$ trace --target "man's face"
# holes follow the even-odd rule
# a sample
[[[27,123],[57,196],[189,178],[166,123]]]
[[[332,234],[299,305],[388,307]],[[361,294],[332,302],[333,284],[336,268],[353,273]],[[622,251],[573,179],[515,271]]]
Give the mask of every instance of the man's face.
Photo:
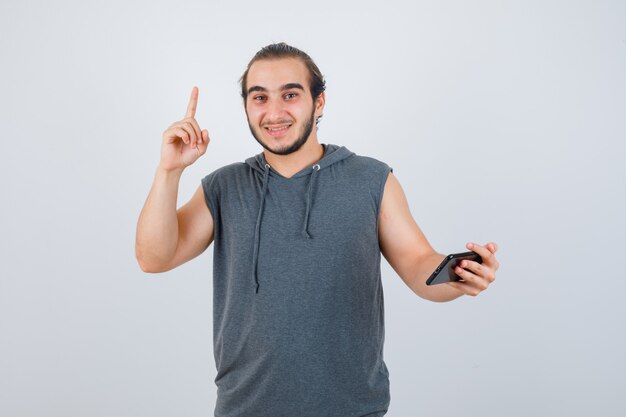
[[[292,58],[256,61],[250,68],[247,75],[247,82],[248,94],[245,104],[245,108],[249,126],[252,134],[258,142],[268,151],[280,155],[286,155],[295,152],[305,144],[313,131],[315,120],[321,113],[324,103],[324,93],[314,103],[309,88],[309,75],[306,66],[300,60]]]

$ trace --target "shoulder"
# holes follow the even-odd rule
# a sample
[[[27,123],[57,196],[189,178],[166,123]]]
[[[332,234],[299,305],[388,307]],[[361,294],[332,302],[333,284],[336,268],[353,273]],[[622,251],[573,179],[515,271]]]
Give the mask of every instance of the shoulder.
[[[355,153],[343,161],[351,173],[351,178],[356,181],[360,188],[367,190],[378,210],[380,206],[386,183],[387,185],[389,174],[394,171],[388,164],[376,158],[368,156],[360,155]]]
[[[228,177],[237,175],[248,171],[248,167],[245,163],[241,162],[235,162],[230,164],[229,164],[216,169],[207,175],[206,174],[205,178],[210,176],[217,177]]]
[[[223,181],[231,178],[235,178],[239,176],[244,175],[249,171],[249,167],[245,163],[241,162],[236,162],[221,167],[216,169],[202,178],[202,184],[208,184]]]
[[[350,159],[352,163],[358,166],[363,167],[373,168],[384,169],[390,168],[388,164],[378,159],[371,157],[362,155],[354,154]]]
[[[389,172],[393,172],[393,168],[386,163],[376,158],[357,154],[354,154],[345,160],[346,164],[355,172],[361,173],[364,176],[369,179],[386,179]]]

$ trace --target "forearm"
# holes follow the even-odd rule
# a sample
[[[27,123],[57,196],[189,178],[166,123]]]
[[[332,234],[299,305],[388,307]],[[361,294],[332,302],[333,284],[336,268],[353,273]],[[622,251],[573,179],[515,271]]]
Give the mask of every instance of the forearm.
[[[464,294],[458,290],[447,284],[440,284],[429,286],[425,284],[426,280],[445,258],[445,255],[434,252],[419,258],[413,263],[413,267],[410,275],[412,278],[410,287],[419,297],[436,302],[445,302],[453,300]]]
[[[178,241],[177,197],[179,184],[183,170],[167,171],[159,167],[156,171],[153,184],[138,220],[136,235],[136,257],[142,269],[146,272],[157,269],[164,263],[173,258],[175,253]]]

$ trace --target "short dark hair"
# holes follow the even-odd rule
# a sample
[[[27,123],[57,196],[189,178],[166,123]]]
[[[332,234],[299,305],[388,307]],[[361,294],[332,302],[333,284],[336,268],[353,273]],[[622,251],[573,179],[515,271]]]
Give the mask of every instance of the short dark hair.
[[[264,47],[256,53],[249,63],[245,71],[239,81],[241,85],[241,95],[245,102],[247,98],[247,76],[250,68],[254,62],[261,60],[266,60],[286,58],[294,58],[299,59],[304,63],[308,70],[309,74],[309,85],[313,100],[317,99],[325,89],[325,80],[319,69],[308,54],[299,49],[282,42],[271,44]]]

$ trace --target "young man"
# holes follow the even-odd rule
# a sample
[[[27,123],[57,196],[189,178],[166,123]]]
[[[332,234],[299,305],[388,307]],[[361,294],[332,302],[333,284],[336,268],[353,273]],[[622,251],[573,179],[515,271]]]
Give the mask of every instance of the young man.
[[[214,341],[218,394],[214,415],[263,417],[384,416],[390,403],[389,374],[383,358],[384,328],[384,304],[380,270],[381,252],[414,294],[431,301],[450,301],[464,294],[475,296],[493,283],[498,266],[495,243],[466,245],[482,257],[483,264],[465,261],[457,271],[462,281],[426,287],[425,280],[445,257],[434,251],[411,216],[403,190],[388,165],[373,158],[357,155],[342,146],[318,143],[317,126],[325,105],[324,80],[318,68],[306,53],[282,43],[267,46],[255,54],[241,80],[244,105],[251,133],[263,148],[263,152],[242,162],[224,166],[206,176],[189,202],[176,211],[177,190],[182,171],[206,152],[209,141],[208,131],[200,129],[195,117],[199,91],[194,86],[185,118],[171,125],[163,134],[160,164],[137,226],[136,256],[143,272],[166,272],[198,256],[214,241],[214,264],[213,269]]]

